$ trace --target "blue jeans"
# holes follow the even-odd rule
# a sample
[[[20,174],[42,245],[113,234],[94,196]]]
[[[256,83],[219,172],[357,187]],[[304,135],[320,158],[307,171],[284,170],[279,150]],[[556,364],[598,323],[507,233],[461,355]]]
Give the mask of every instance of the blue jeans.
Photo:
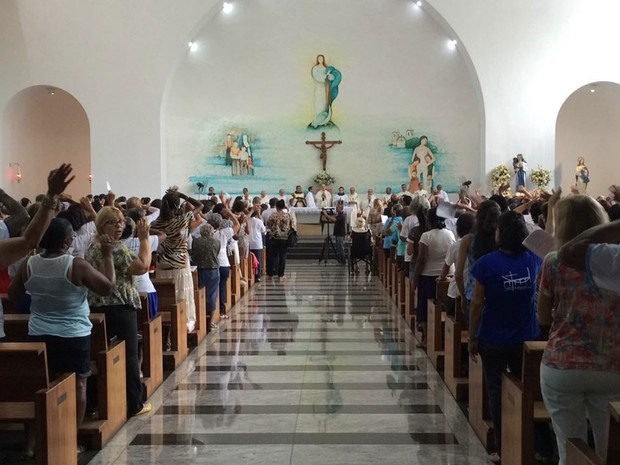
[[[207,302],[207,311],[210,315],[216,308],[217,298],[219,290],[220,274],[220,270],[217,268],[198,268],[199,282],[199,287],[205,287],[206,298]]]
[[[227,289],[226,283],[230,276],[230,266],[226,267],[220,266],[219,271],[219,287],[220,309],[220,314],[225,315],[226,313]]]

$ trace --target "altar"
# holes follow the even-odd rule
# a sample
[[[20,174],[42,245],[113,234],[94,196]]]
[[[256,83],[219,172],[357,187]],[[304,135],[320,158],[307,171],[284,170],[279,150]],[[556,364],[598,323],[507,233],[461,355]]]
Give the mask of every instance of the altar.
[[[290,207],[290,211],[294,213],[296,217],[298,235],[303,236],[314,236],[322,234],[321,221],[320,222],[322,209],[318,208],[304,207]],[[350,218],[353,212],[353,207],[344,207],[344,212],[347,218],[347,224],[350,224]]]

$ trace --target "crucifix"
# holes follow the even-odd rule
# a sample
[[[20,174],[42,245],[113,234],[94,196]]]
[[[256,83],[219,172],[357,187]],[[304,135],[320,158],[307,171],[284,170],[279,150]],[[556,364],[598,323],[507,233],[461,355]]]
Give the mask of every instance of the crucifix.
[[[308,145],[311,145],[320,150],[320,158],[322,161],[323,171],[326,171],[327,155],[327,150],[333,147],[338,144],[342,144],[342,141],[339,140],[335,141],[327,141],[325,132],[321,132],[321,141],[308,141],[304,142]]]

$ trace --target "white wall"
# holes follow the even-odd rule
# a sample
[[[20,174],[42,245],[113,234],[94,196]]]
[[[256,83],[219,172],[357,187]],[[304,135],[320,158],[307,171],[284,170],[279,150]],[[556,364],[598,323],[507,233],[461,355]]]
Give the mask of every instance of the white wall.
[[[595,196],[602,195],[609,196],[608,187],[614,184],[620,184],[620,169],[618,169],[620,158],[620,84],[604,82],[585,86],[579,89],[569,97],[562,107],[557,120],[556,168],[564,191],[568,192],[571,185],[575,184],[575,168],[578,156],[583,156],[590,173],[591,182],[588,187],[588,193]]]
[[[321,131],[305,131],[312,118],[314,84],[309,72],[318,54],[325,54],[328,64],[341,70],[343,78],[338,97],[334,103],[334,120],[340,130],[328,130],[328,139],[340,138],[343,143],[329,154],[328,170],[336,176],[336,185],[355,186],[361,191],[370,187],[383,190],[387,184],[396,189],[405,181],[408,185],[407,166],[411,159],[411,150],[390,150],[391,132],[413,129],[415,138],[425,134],[438,147],[435,182],[442,183],[448,191],[456,192],[466,178],[477,184],[480,164],[481,98],[476,77],[471,76],[462,54],[447,48],[448,33],[431,17],[410,3],[372,0],[316,0],[312,2],[263,1],[237,1],[233,14],[216,16],[195,38],[198,50],[188,53],[171,82],[165,108],[169,182],[191,192],[188,177],[202,174],[208,183],[232,192],[239,192],[246,185],[255,193],[264,188],[275,194],[280,187],[292,192],[296,184],[309,185],[321,168],[316,149],[306,146],[303,141],[319,139]],[[253,179],[230,177],[230,167],[208,165],[207,159],[216,157],[228,130],[235,127],[249,128],[255,132],[261,147],[255,151],[262,165]]]
[[[4,111],[9,100],[23,88],[44,83],[66,89],[82,103],[90,119],[95,191],[104,190],[105,178],[114,178],[119,191],[137,190],[153,196],[166,184],[166,175],[162,168],[161,103],[168,79],[175,74],[175,67],[187,51],[187,42],[214,13],[219,0],[186,0],[179,2],[164,0],[109,0],[102,2],[79,0],[48,0],[44,2],[4,0],[0,3],[0,111]],[[616,33],[620,2],[569,0],[557,1],[523,0],[519,2],[476,0],[428,0],[455,31],[461,44],[468,51],[479,77],[485,104],[485,128],[486,172],[500,162],[507,162],[516,152],[523,152],[531,163],[552,167],[555,151],[555,121],[561,105],[574,90],[590,82],[605,81],[620,82],[620,63],[617,59]],[[269,45],[278,39],[277,32],[286,25],[276,15],[272,22],[273,37],[264,44]],[[387,8],[412,4],[407,0],[378,0]],[[372,18],[359,26],[370,28]],[[307,0],[296,0],[295,4],[303,4]]]
[[[77,200],[91,190],[88,178],[90,170],[90,140],[89,123],[83,108],[76,99],[62,89],[54,89],[52,94],[51,88],[44,86],[36,86],[24,90],[13,98],[5,111],[3,125],[3,150],[8,161],[4,167],[6,191],[15,198],[27,197],[33,200],[36,195],[47,192],[47,173],[64,162],[72,164],[74,179],[67,189],[67,193]],[[19,162],[23,181],[18,184],[11,176],[17,173],[7,165],[13,162]]]
[[[451,0],[428,0],[454,29],[472,59],[480,80],[485,104],[486,128],[486,172],[500,163],[508,163],[516,153],[524,153],[530,165],[553,168],[555,155],[555,121],[561,105],[574,90],[590,82],[603,81],[620,82],[620,61],[613,58],[617,55],[617,19],[620,15],[620,2],[601,0],[585,2],[581,0],[546,1],[528,0],[516,2],[476,0],[465,1]]]

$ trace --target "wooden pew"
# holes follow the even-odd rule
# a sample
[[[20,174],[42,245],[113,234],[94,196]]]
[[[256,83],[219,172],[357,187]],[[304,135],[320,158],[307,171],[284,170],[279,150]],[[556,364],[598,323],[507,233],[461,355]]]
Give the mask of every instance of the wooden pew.
[[[405,275],[404,270],[399,270],[397,276],[397,305],[399,309],[401,316],[404,316],[405,312],[406,296],[406,282],[408,279]],[[408,264],[406,263],[403,265],[405,266]]]
[[[230,270],[230,276],[229,281],[231,288],[231,292],[228,299],[230,302],[231,308],[235,306],[240,300],[242,296],[241,291],[241,273],[240,268],[238,264],[232,264]],[[234,259],[230,263],[234,263]]]
[[[186,304],[185,299],[176,303],[176,293],[174,281],[173,279],[156,278],[152,280],[158,294],[159,308],[159,312],[162,317],[163,325],[170,325],[170,333],[171,350],[167,351],[163,351],[163,366],[165,370],[173,371],[184,361],[188,354]],[[162,334],[163,339],[168,335]]]
[[[89,316],[90,320],[93,325],[91,336],[91,362],[93,375],[96,375],[98,419],[85,419],[79,431],[80,436],[92,449],[101,449],[127,421],[125,341],[119,341],[112,345],[108,344],[104,314],[95,313]],[[17,314],[5,315],[5,325],[6,341],[11,342],[23,342],[28,340],[28,325],[29,315]]]
[[[485,448],[490,451],[494,446],[494,431],[489,409],[488,398],[486,384],[484,380],[483,370],[481,357],[479,355],[476,363],[469,359],[468,390],[468,397],[469,403],[468,418],[472,428]]]
[[[468,356],[467,345],[468,331],[463,330],[458,317],[448,316],[445,321],[445,338],[444,381],[455,400],[460,401],[466,400],[468,395],[468,378],[463,369],[463,364]]]
[[[542,395],[540,387],[540,367],[543,353],[547,343],[543,341],[529,341],[524,343],[523,354],[522,377],[518,378],[512,374],[504,374],[502,380],[502,465],[530,465],[534,460],[534,425],[538,422],[549,422],[550,418],[542,400]]]
[[[207,322],[206,299],[206,290],[204,287],[200,288],[198,281],[198,270],[194,267],[192,271],[192,275],[194,290],[194,298],[196,309],[196,321],[194,330],[187,335],[188,347],[195,347],[201,343],[205,338],[207,334],[208,322]]]
[[[580,439],[569,439],[566,446],[567,460],[567,465],[613,465],[620,464],[620,402],[613,402],[609,404],[610,418],[608,437],[608,447],[606,460],[604,460],[592,449]]]
[[[36,440],[35,449],[35,464],[40,465],[54,465],[58,464],[77,465],[77,453],[76,384],[75,373],[65,374],[50,382],[47,369],[45,343],[15,343],[5,342],[0,345],[0,422],[22,423],[34,422]]]
[[[90,314],[90,320],[93,325],[91,336],[91,362],[94,366],[97,378],[97,406],[98,418],[93,420],[85,419],[79,431],[79,435],[91,448],[100,449],[104,447],[127,421],[126,378],[126,358],[125,341],[120,341],[110,345],[107,338],[104,314]]]
[[[141,293],[140,295],[142,307],[138,312],[138,329],[142,335],[142,351],[143,355],[142,368],[142,380],[144,400],[148,399],[163,382],[163,328],[162,317],[158,314],[155,318],[151,318],[148,306],[147,294]]]
[[[444,324],[446,316],[445,310],[441,304],[446,297],[450,280],[438,281],[436,285],[436,299],[429,299],[428,303],[427,336],[427,354],[433,365],[439,372],[443,372],[445,351],[444,344]]]

